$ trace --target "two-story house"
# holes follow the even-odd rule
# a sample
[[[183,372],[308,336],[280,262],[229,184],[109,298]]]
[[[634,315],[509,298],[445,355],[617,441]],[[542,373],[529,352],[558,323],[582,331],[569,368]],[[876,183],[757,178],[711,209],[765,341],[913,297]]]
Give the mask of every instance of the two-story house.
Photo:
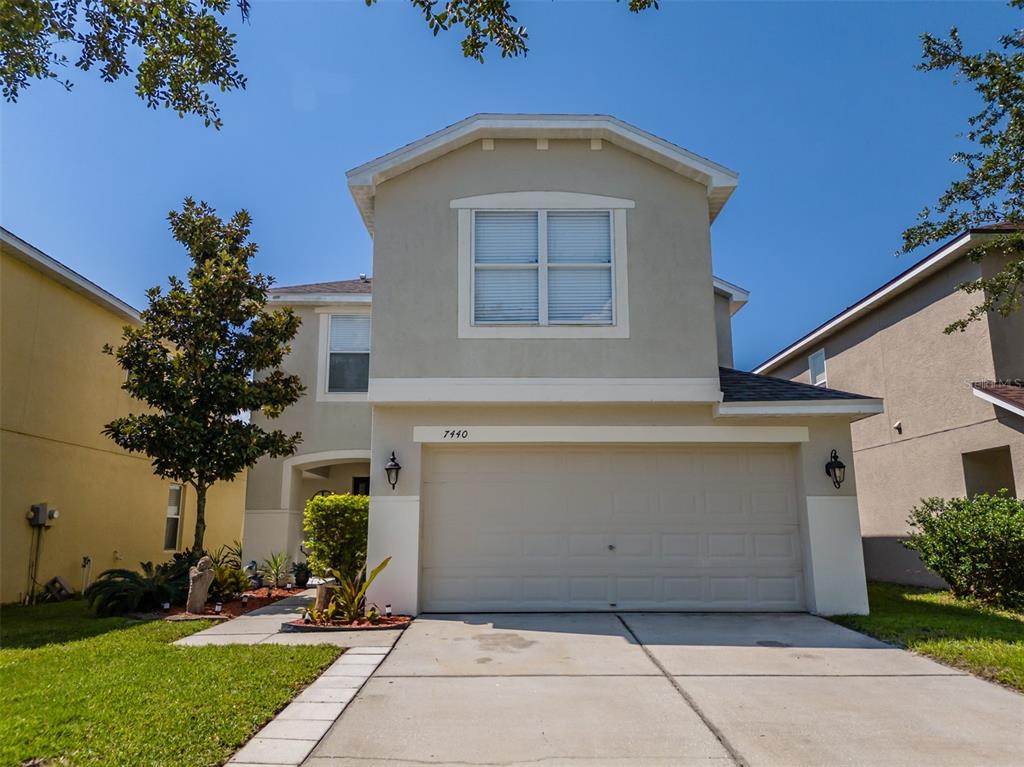
[[[744,291],[713,277],[709,228],[738,184],[735,172],[609,116],[476,115],[348,172],[348,185],[373,240],[372,314],[368,280],[279,288],[271,298],[298,307],[305,322],[287,367],[305,376],[311,393],[283,418],[306,435],[300,455],[261,463],[250,476],[246,549],[298,548],[302,502],[320,489],[348,489],[370,477],[370,564],[394,557],[372,587],[371,600],[400,612],[648,609],[805,610],[826,614],[867,611],[854,471],[825,466],[851,457],[850,421],[882,411],[881,400],[732,370],[730,317],[747,299]]]
[[[941,580],[923,566],[916,554],[903,547],[911,508],[927,496],[956,497],[1006,489],[1019,496],[1024,490],[1024,312],[1005,318],[991,312],[962,332],[947,335],[943,331],[952,322],[967,315],[978,299],[958,289],[960,285],[997,272],[1004,264],[994,256],[976,262],[965,256],[979,241],[996,235],[1002,227],[970,230],[944,244],[899,275],[762,363],[754,372],[818,385],[868,393],[885,399],[887,411],[854,423],[852,430],[867,574],[872,579],[924,585],[941,585]]]

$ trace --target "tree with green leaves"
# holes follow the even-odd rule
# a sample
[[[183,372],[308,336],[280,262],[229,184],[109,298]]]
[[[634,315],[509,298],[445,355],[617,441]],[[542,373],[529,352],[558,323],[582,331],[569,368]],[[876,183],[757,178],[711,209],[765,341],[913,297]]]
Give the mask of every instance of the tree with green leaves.
[[[224,92],[246,88],[246,79],[239,71],[235,47],[238,37],[227,25],[236,7],[239,21],[248,23],[252,15],[250,0],[76,0],[3,0],[0,4],[0,81],[5,99],[12,101],[36,79],[57,81],[69,90],[73,84],[59,74],[70,63],[65,50],[76,49],[80,53],[73,65],[85,71],[98,66],[102,79],[110,83],[133,72],[129,59],[141,58],[135,72],[136,92],[152,109],[161,106],[175,110],[180,116],[197,115],[206,125],[220,129],[222,122],[212,91]],[[494,43],[503,58],[526,55],[528,32],[511,12],[510,0],[409,0],[435,36],[460,26],[466,33],[460,44],[464,56],[483,62],[486,48]],[[627,0],[630,13],[658,7],[658,0]],[[363,0],[367,6],[374,6],[378,0]]]
[[[208,204],[187,198],[181,212],[171,212],[168,217],[174,238],[188,249],[192,262],[185,282],[171,275],[167,292],[156,286],[147,292],[149,305],[141,314],[141,325],[124,327],[120,347],[104,347],[127,373],[122,388],[146,406],[146,410],[113,420],[103,430],[120,448],[149,456],[156,475],[194,487],[198,506],[192,551],[203,551],[207,491],[217,481],[230,481],[265,455],[276,457],[292,455],[302,435],[266,430],[248,420],[247,413],[258,412],[275,419],[305,391],[298,376],[287,374],[280,367],[301,322],[289,306],[268,312],[265,300],[273,279],[249,270],[258,246],[249,241],[251,219],[243,209],[225,223]]]
[[[920,71],[954,71],[959,79],[971,83],[984,102],[981,111],[969,117],[966,138],[973,146],[954,154],[952,160],[964,167],[963,176],[952,182],[933,207],[926,207],[919,215],[918,223],[904,231],[901,252],[906,254],[922,246],[946,240],[970,229],[983,229],[990,234],[966,254],[977,263],[986,257],[1005,260],[1001,268],[960,286],[963,292],[980,297],[976,306],[945,329],[946,334],[966,330],[970,324],[994,312],[1005,318],[1024,307],[1024,28],[1000,37],[1000,49],[968,54],[956,26],[945,39],[923,34],[923,59]],[[1010,0],[1009,6],[1024,10],[1024,0]]]

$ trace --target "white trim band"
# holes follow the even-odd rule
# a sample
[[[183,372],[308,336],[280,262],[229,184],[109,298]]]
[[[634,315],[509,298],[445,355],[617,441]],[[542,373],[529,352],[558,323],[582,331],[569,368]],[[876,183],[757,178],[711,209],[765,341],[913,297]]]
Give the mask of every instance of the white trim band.
[[[872,415],[884,412],[884,405],[882,399],[858,399],[850,400],[797,401],[779,402],[723,402],[715,406],[715,415],[720,417],[733,416],[786,416],[791,415],[795,416],[806,415],[810,416],[825,415]]]
[[[718,378],[703,378],[369,378],[368,401],[377,403],[551,402],[568,403],[581,402],[685,402],[716,403],[722,401]]]
[[[995,406],[1020,416],[1024,418],[1024,408],[1017,405],[1004,399],[999,398],[979,389],[972,387],[972,391],[975,396]]]
[[[515,443],[592,443],[596,444],[611,443],[625,444],[646,443],[800,443],[809,441],[808,427],[781,427],[763,426],[743,427],[721,426],[496,426],[452,425],[448,426],[417,426],[413,428],[413,442],[431,444]]]

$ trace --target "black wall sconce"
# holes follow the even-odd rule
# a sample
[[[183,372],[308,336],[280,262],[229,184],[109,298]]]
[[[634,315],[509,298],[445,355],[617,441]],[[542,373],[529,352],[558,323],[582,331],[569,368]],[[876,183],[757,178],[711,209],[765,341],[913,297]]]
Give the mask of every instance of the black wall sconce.
[[[394,489],[396,486],[401,468],[401,466],[398,462],[394,451],[392,451],[390,458],[384,468],[390,486]]]
[[[838,457],[837,450],[832,449],[829,462],[825,466],[825,474],[830,477],[835,488],[840,488],[845,479],[845,465]]]

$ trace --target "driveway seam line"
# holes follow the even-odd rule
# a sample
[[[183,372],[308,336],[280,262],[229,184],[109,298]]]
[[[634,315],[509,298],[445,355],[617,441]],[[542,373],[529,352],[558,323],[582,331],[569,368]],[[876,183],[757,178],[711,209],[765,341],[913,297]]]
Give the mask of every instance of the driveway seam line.
[[[639,646],[651,662],[655,665],[684,701],[718,740],[737,767],[750,767],[749,764],[724,734],[705,713],[696,702],[658,660],[645,644],[640,639],[626,621],[619,613],[615,615],[626,631]]]

